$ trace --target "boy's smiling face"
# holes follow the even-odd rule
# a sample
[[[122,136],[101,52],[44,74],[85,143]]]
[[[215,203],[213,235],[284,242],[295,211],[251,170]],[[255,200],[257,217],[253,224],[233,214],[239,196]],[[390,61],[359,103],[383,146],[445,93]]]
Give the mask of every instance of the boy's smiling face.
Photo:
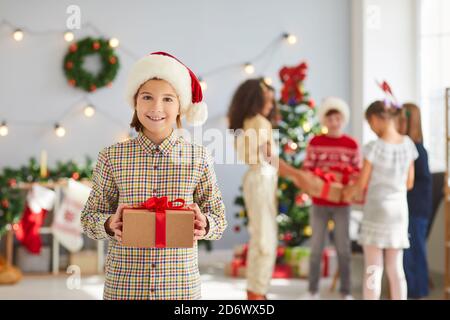
[[[344,118],[342,114],[339,111],[335,110],[330,110],[326,115],[324,118],[324,124],[328,130],[328,135],[333,136],[338,136],[342,135],[342,132],[344,124]]]
[[[176,122],[177,115],[179,114],[180,108],[180,103],[176,91],[166,80],[152,79],[144,83],[139,90],[136,99],[136,106],[137,116],[140,122],[143,126],[144,133],[153,141],[156,143],[162,142],[172,131],[173,126]]]

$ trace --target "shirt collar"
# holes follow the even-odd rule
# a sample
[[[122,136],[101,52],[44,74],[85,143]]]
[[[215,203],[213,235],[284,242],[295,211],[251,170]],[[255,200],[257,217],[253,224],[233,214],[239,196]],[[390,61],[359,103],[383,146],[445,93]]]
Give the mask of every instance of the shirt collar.
[[[178,137],[175,132],[175,130],[173,130],[171,134],[159,145],[158,145],[153,142],[141,131],[138,135],[137,140],[138,144],[142,147],[145,152],[152,154],[156,154],[160,153],[165,154],[165,155],[170,153],[173,147],[177,143]]]

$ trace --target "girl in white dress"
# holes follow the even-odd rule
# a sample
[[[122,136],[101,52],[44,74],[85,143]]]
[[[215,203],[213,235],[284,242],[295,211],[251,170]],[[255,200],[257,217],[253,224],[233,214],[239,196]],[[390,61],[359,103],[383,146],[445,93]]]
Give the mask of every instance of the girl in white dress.
[[[403,249],[409,248],[408,231],[408,214],[407,191],[413,187],[414,181],[414,162],[418,155],[417,149],[411,139],[398,133],[395,126],[396,117],[400,115],[402,108],[388,102],[376,101],[370,105],[366,112],[366,118],[371,128],[379,138],[366,145],[363,150],[364,162],[360,177],[355,185],[346,188],[343,195],[345,199],[352,199],[356,192],[360,191],[367,187],[367,194],[360,234],[359,243],[363,246],[365,266],[363,289],[364,299],[380,299],[381,285],[384,264],[389,281],[391,299],[407,299],[407,289],[403,266]]]

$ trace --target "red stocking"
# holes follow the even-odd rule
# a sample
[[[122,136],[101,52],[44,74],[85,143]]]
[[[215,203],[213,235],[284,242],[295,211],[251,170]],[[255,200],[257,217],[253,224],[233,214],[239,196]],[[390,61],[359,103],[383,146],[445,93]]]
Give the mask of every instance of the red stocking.
[[[42,244],[39,231],[49,210],[53,207],[55,198],[55,192],[49,189],[34,184],[27,196],[27,203],[22,217],[18,224],[14,228],[16,237],[31,253],[40,254]]]

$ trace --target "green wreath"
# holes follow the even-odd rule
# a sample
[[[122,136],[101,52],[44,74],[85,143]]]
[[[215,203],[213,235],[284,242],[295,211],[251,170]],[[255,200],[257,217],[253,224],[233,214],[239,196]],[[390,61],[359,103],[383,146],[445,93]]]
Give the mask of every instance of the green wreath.
[[[95,39],[88,37],[69,45],[69,50],[64,59],[64,69],[69,85],[80,88],[88,92],[92,92],[99,88],[106,86],[110,86],[116,75],[119,67],[119,60],[114,50],[106,39],[101,38]],[[93,54],[99,54],[102,63],[102,67],[99,73],[96,76],[82,68],[85,57]]]

